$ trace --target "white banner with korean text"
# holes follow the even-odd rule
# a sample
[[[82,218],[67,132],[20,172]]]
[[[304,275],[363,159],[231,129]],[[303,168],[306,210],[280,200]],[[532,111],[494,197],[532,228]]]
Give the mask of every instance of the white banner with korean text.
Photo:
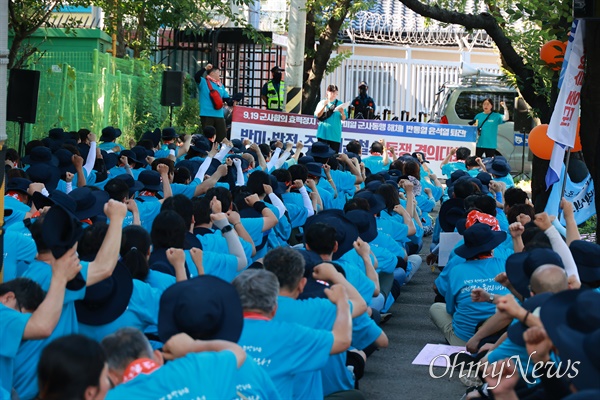
[[[345,152],[345,145],[352,140],[356,140],[360,142],[362,149],[362,156],[367,156],[372,142],[382,139],[386,141],[387,146],[393,148],[397,156],[407,153],[420,152],[425,153],[429,166],[438,177],[442,176],[440,164],[453,147],[468,147],[474,154],[476,137],[476,128],[471,126],[395,121],[367,120],[347,120],[343,122],[342,137],[342,147]],[[311,116],[284,113],[245,107],[236,106],[233,111],[231,131],[231,139],[248,139],[255,143],[268,143],[273,140],[296,143],[300,141],[305,145],[304,153],[316,142],[317,120]]]

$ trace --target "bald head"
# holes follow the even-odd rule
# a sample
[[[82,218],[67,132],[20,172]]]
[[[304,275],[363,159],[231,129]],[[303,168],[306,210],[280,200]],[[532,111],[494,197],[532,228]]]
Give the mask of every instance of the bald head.
[[[545,293],[545,292],[556,293],[568,289],[568,279],[564,269],[552,264],[545,264],[535,269],[530,280],[531,291],[536,294]]]

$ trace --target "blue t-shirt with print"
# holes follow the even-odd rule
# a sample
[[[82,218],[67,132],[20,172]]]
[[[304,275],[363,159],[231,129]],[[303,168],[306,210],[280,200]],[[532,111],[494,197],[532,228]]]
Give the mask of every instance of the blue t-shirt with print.
[[[158,322],[158,314],[160,298],[162,291],[153,288],[148,284],[137,279],[133,279],[133,291],[126,310],[116,319],[108,324],[93,326],[79,323],[79,333],[87,336],[99,342],[105,337],[123,327],[132,327],[144,331],[150,326],[155,326]]]
[[[402,216],[393,211],[389,214],[385,209],[380,213],[380,217],[376,218],[377,228],[379,232],[383,232],[389,235],[398,243],[403,246],[407,242],[409,241],[408,234],[408,226],[405,224]]]
[[[377,272],[392,273],[395,269],[398,262],[397,256],[388,249],[383,246],[378,245],[374,239],[370,244],[371,246],[371,250],[377,259],[378,263],[378,267]]]
[[[252,357],[257,364],[264,369],[271,378],[282,398],[287,399],[293,398],[294,375],[306,372],[319,370],[324,367],[328,359],[334,339],[332,332],[324,330],[310,329],[295,323],[281,322],[274,320],[266,321],[245,318],[241,337],[238,342],[244,349],[249,357]]]
[[[375,287],[375,283],[368,278],[365,271],[365,264],[353,249],[345,254],[340,259],[333,261],[343,268],[346,275],[346,279],[356,288],[368,305],[371,303],[373,296]]]
[[[0,325],[0,343],[3,343],[0,347],[0,388],[10,393],[12,389],[13,371],[13,362],[22,340],[25,329],[31,315],[27,313],[22,313],[0,304],[0,321],[3,321]]]
[[[458,170],[467,171],[467,169],[464,162],[458,161],[456,162],[450,162],[446,164],[441,167],[441,171],[446,177],[446,179],[450,179],[453,172]]]
[[[257,400],[282,400],[282,399],[271,379],[263,368],[259,366],[248,356],[245,361],[235,374],[234,383],[236,386],[237,396],[233,399],[240,400],[254,399]]]
[[[170,362],[149,374],[140,374],[133,379],[108,391],[106,400],[141,399],[164,399],[171,398],[179,400],[216,399],[232,399],[236,397],[236,383],[235,379],[238,372],[236,356],[230,351],[223,351],[219,352],[213,352],[191,353],[183,357]]]
[[[450,253],[448,261],[446,265],[435,280],[435,284],[441,296],[445,296],[449,283],[449,276],[450,272],[454,266],[465,262],[465,259],[457,255],[454,250],[459,246],[464,245],[464,239],[460,239]],[[511,236],[507,234],[507,239],[494,249],[494,257],[505,262],[508,257],[514,253]]]
[[[279,321],[297,323],[303,326],[314,329],[322,329],[330,331],[333,327],[337,313],[337,308],[329,300],[320,298],[303,300],[296,300],[292,298],[283,296],[278,296],[278,308],[274,318],[275,321]],[[294,375],[294,398],[302,399],[300,398],[312,399],[323,398],[323,390],[321,370]]]
[[[384,248],[391,252],[394,256],[404,258],[406,255],[406,251],[404,247],[399,245],[396,241],[394,241],[392,237],[386,233],[382,231],[378,231],[378,234],[374,240],[370,244],[380,247]]]
[[[203,260],[204,273],[207,275],[211,275],[216,276],[230,283],[237,275],[237,269],[238,261],[235,256],[223,251],[227,249],[223,249],[219,252],[203,251]],[[184,252],[186,256],[186,263],[189,267],[190,277],[198,276],[198,272],[196,268],[189,250],[185,250]]]
[[[211,230],[212,233],[200,234],[196,234],[196,237],[200,240],[202,247],[203,251],[209,251],[213,252],[218,253],[222,252],[224,248],[227,248],[227,240],[223,236],[221,230]],[[242,245],[245,254],[249,264],[252,257],[252,245],[243,239],[244,238],[239,237],[240,242]]]
[[[217,110],[214,106],[210,97],[210,92],[206,78],[202,77],[198,86],[199,90],[199,94],[198,98],[201,117],[207,117],[224,118],[225,107]],[[212,89],[217,91],[222,99],[229,98],[229,94],[223,83],[217,83],[212,80],[210,84]]]
[[[288,211],[289,216],[292,229],[302,227],[305,223],[308,216],[308,210],[304,207],[304,203],[301,194],[296,192],[287,192],[282,194],[282,200]]]
[[[4,210],[13,210],[13,214],[10,216],[5,216],[6,221],[5,222],[8,228],[8,221],[12,219],[13,223],[18,221],[12,215],[21,215],[20,221],[22,221],[25,214],[30,211],[31,207],[28,206],[12,196],[6,195],[4,198]]]
[[[318,121],[317,134],[317,138],[331,141],[341,143],[342,139],[342,120],[341,113],[337,111],[334,111],[329,118],[323,121]],[[337,99],[332,102],[327,102],[327,100],[322,100],[326,103],[326,107],[333,108],[338,107],[344,103]],[[320,108],[318,105],[316,109]],[[347,113],[343,111],[341,112]]]
[[[493,177],[493,181],[501,182],[505,183],[507,189],[511,188],[515,186],[514,181],[511,175],[509,174],[505,175],[507,176],[501,177]]]
[[[367,313],[365,313],[353,319],[352,347],[362,350],[373,343],[380,336],[383,331]]]
[[[137,204],[140,217],[141,225],[147,232],[151,232],[152,228],[152,224],[157,215],[160,213],[161,205],[162,204],[159,199],[153,196],[140,196],[134,200]]]
[[[182,194],[189,198],[195,197],[195,191],[198,185],[202,184],[199,179],[195,178],[189,184],[171,183],[171,187],[173,196],[178,194]]]
[[[21,399],[31,399],[35,397],[38,391],[37,376],[37,365],[43,349],[51,342],[55,339],[64,336],[78,333],[78,325],[75,308],[75,301],[83,299],[86,291],[84,287],[77,291],[66,290],[61,315],[57,325],[52,333],[48,338],[40,340],[29,340],[22,343],[18,351],[14,364],[14,380],[13,385]],[[48,291],[50,285],[52,274],[52,270],[51,266],[44,262],[36,260],[29,265],[22,277],[29,278],[38,283],[44,291]],[[80,272],[84,280],[87,281],[88,262],[81,262],[82,267]]]
[[[361,158],[366,168],[370,170],[372,174],[375,174],[385,170],[389,170],[389,161],[387,166],[383,164],[383,156],[377,155],[370,155],[367,157]]]
[[[321,178],[317,184],[317,190],[321,198],[323,205],[324,209],[329,209],[334,208],[334,194],[333,189],[330,185],[325,178]]]
[[[283,216],[279,217],[279,210],[272,203],[265,202],[265,204],[275,215],[278,219],[278,223],[269,233],[269,249],[281,246],[287,246],[287,241],[291,234],[292,229],[290,221],[288,217],[284,214]]]
[[[176,278],[172,275],[167,274],[165,273],[150,269],[147,276],[145,280],[152,288],[157,289],[162,292],[163,292],[169,287],[176,283]]]
[[[355,183],[356,181],[356,176],[349,171],[333,170],[331,172],[332,181],[333,180],[337,190],[338,194],[337,198],[334,199],[334,208],[339,209],[343,209],[344,206],[348,199],[352,198],[356,191]]]
[[[509,294],[508,289],[493,280],[498,274],[505,271],[505,261],[493,257],[484,259],[466,261],[453,267],[448,278],[449,285],[445,296],[446,302],[446,311],[453,316],[452,325],[456,336],[465,341],[469,340],[475,332],[476,325],[488,318],[496,312],[495,304],[474,302],[471,301],[471,291],[476,288],[482,288],[491,293],[502,295]]]
[[[266,254],[267,250],[266,244],[261,248],[259,248],[263,242],[263,236],[268,235],[266,231],[263,235],[264,217],[258,218],[241,218],[240,221],[246,230],[253,241],[256,249],[256,253],[252,260],[255,261],[261,258]],[[264,240],[267,241],[266,237]]]
[[[24,233],[16,223],[13,228],[9,227],[6,231],[4,237],[4,254],[3,281],[7,282],[20,276],[25,271],[19,269],[19,265],[28,264],[34,261],[37,254],[37,248],[29,230]]]
[[[474,119],[477,121],[477,127],[482,129],[476,145],[476,147],[493,149],[497,148],[498,125],[504,124],[503,115],[492,111],[489,115],[482,112],[476,115]]]
[[[510,340],[507,336],[502,343],[497,347],[489,352],[488,351],[487,357],[489,362],[492,363],[505,359],[513,357],[518,357],[522,366],[525,368],[528,384],[535,381],[539,382],[539,379],[534,378],[532,373],[535,365],[530,359],[530,355],[525,347],[517,344]],[[520,323],[518,320],[514,320],[511,324]]]
[[[118,146],[119,147],[121,151],[126,149],[123,146],[115,142],[101,142],[103,143],[98,143],[97,146],[99,148],[102,150],[107,151],[111,150],[116,146]]]

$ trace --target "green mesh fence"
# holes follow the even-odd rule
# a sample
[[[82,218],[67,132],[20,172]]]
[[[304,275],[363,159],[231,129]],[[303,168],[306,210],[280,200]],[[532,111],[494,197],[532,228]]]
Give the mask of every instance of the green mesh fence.
[[[36,124],[26,124],[25,142],[45,137],[49,129],[60,126],[67,131],[76,131],[82,128],[87,128],[99,134],[103,127],[111,125],[121,128],[123,135],[119,140],[125,146],[131,138],[137,138],[146,130],[162,126],[168,122],[168,108],[160,106],[160,99],[163,65],[156,66],[145,60],[115,59],[110,54],[94,52],[46,52],[36,64],[35,69],[41,72]],[[17,148],[19,127],[16,123],[7,123],[8,147]]]

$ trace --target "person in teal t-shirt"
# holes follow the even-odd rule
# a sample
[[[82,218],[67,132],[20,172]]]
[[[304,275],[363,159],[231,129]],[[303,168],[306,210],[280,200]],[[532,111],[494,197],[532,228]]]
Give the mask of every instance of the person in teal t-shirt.
[[[286,399],[292,398],[294,377],[298,374],[323,369],[331,355],[345,352],[351,343],[351,331],[350,308],[345,290],[342,285],[333,285],[331,289],[325,289],[325,293],[337,307],[336,318],[332,330],[311,329],[294,323],[272,320],[278,308],[279,284],[277,277],[271,271],[253,269],[242,272],[232,283],[239,294],[244,312],[244,322],[241,336],[238,342],[255,362],[267,372],[282,397]]]
[[[13,385],[13,363],[22,340],[30,340],[48,337],[59,321],[62,309],[67,282],[75,276],[80,269],[78,260],[73,249],[54,263],[48,292],[44,299],[44,292],[40,285],[27,278],[19,278],[0,284],[0,336],[0,388],[0,395],[4,391],[10,393]]]
[[[483,112],[476,115],[472,123],[475,123],[477,127],[478,137],[476,145],[476,156],[481,158],[484,154],[488,157],[496,156],[501,154],[496,150],[497,144],[498,126],[509,119],[508,109],[505,106],[505,102],[499,102],[504,111],[503,115],[493,111],[493,107],[494,107],[492,99],[486,98],[482,104]]]
[[[122,328],[103,339],[101,344],[108,357],[108,368],[110,379],[116,387],[108,392],[106,399],[143,398],[162,398],[175,391],[185,394],[182,398],[233,399],[236,394],[236,380],[239,374],[238,369],[246,358],[242,349],[236,344],[222,340],[218,342],[195,340],[183,332],[173,336],[164,344],[163,352],[152,350],[149,342],[141,331],[134,328]],[[163,366],[164,359],[173,360]]]
[[[337,99],[338,89],[336,85],[328,85],[326,92],[326,99],[320,101],[317,106],[314,115],[319,120],[317,132],[317,139],[328,144],[336,153],[339,152],[342,139],[342,125],[341,121],[346,119],[346,115],[343,109],[343,102]]]

